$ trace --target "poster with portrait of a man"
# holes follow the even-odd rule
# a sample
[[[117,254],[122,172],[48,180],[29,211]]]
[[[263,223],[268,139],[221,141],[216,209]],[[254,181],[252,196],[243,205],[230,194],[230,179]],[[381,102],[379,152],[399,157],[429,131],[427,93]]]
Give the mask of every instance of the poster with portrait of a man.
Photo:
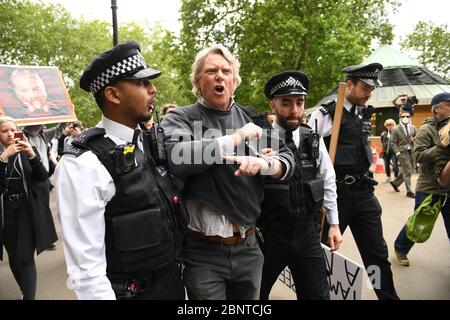
[[[76,121],[76,116],[74,108],[67,90],[64,84],[61,73],[57,67],[45,66],[46,67],[35,66],[0,65],[0,115],[6,115],[14,118],[19,125],[32,125]]]

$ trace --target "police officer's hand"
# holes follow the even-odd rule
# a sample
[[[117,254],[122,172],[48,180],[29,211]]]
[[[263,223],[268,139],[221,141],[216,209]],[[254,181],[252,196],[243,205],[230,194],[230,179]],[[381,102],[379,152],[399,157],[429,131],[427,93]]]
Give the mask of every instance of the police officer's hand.
[[[258,126],[253,123],[248,123],[245,125],[237,130],[235,134],[238,138],[239,139],[237,144],[239,144],[245,141],[246,140],[256,140],[261,138],[263,133],[263,132],[262,128]]]
[[[223,159],[229,162],[240,164],[239,169],[235,171],[234,176],[254,176],[262,171],[268,171],[269,167],[269,163],[265,159],[249,156],[222,156]]]
[[[338,224],[332,224],[334,225],[330,225],[330,228],[328,234],[328,243],[331,252],[338,250],[342,242],[342,237],[339,226]]]

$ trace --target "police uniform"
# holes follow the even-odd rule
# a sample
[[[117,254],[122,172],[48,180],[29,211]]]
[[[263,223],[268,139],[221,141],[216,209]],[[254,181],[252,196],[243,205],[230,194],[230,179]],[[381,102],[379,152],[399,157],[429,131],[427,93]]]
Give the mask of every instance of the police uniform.
[[[261,299],[268,299],[272,287],[282,270],[288,265],[293,277],[298,299],[314,300],[321,299],[329,299],[329,290],[326,266],[320,243],[319,232],[320,228],[316,218],[322,206],[325,206],[327,219],[330,224],[338,224],[335,177],[333,166],[323,141],[312,129],[303,124],[293,131],[286,130],[276,122],[272,125],[279,133],[281,137],[287,136],[285,142],[294,154],[295,162],[294,174],[290,179],[283,181],[277,181],[266,178],[265,189],[265,194],[262,206],[261,226],[263,238],[263,251],[265,258],[263,269],[261,291]],[[286,71],[270,77],[265,86],[265,94],[270,100],[277,96],[298,95],[306,95],[309,83],[308,78],[303,73],[296,71]]]
[[[336,174],[340,228],[342,234],[349,225],[359,250],[365,267],[375,284],[379,283],[379,287],[374,289],[379,299],[398,299],[394,286],[392,274],[388,257],[388,250],[382,232],[381,214],[382,210],[380,205],[374,194],[374,186],[378,183],[373,179],[369,170],[372,158],[369,142],[369,137],[371,125],[371,117],[374,110],[372,106],[358,106],[345,99],[339,138],[334,166]],[[335,100],[323,105],[311,115],[309,123],[313,124],[317,123],[319,133],[324,137],[325,143],[329,147],[333,119],[336,105]],[[375,87],[381,84],[378,79],[379,73],[382,69],[382,65],[378,63],[352,66],[342,69],[347,75],[347,79],[357,79],[371,86]],[[326,227],[323,234],[326,234]]]
[[[64,241],[65,255],[69,277],[79,299],[118,299],[122,298],[147,299],[184,299],[184,292],[177,258],[181,250],[183,231],[187,222],[179,219],[185,211],[180,203],[181,199],[165,168],[156,164],[152,156],[149,133],[143,126],[133,129],[103,116],[98,127],[86,131],[74,140],[61,159],[56,170],[56,181],[58,204]],[[147,68],[137,43],[129,41],[99,55],[85,70],[80,80],[80,86],[95,95],[101,93],[106,85],[126,79],[151,79],[160,75],[159,71]]]

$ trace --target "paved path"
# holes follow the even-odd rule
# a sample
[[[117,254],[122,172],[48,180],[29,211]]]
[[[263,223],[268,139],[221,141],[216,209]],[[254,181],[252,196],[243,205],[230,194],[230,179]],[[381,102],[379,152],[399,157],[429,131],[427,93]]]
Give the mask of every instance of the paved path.
[[[383,209],[383,217],[384,234],[388,245],[396,287],[401,299],[443,299],[450,300],[450,246],[443,223],[442,217],[438,218],[435,228],[429,240],[422,244],[417,244],[412,250],[409,256],[411,267],[398,266],[393,260],[393,243],[399,231],[411,213],[414,205],[414,200],[406,197],[404,186],[400,187],[401,193],[395,193],[389,184],[383,183],[385,174],[377,174],[376,178],[380,183],[376,188],[376,194]],[[37,299],[59,300],[75,299],[74,292],[66,287],[66,272],[61,241],[59,239],[56,251],[45,251],[37,257],[38,281]],[[13,300],[19,298],[20,292],[13,278],[6,260],[0,263],[0,299]],[[339,252],[353,260],[362,264],[358,251],[352,237],[350,230],[347,230],[344,237],[344,242]],[[278,281],[272,290],[271,299],[295,299],[295,294],[282,283]],[[55,218],[58,233],[60,237],[60,229],[55,206],[54,191],[51,195],[51,203]],[[363,293],[363,299],[376,299],[375,293],[366,288]],[[417,177],[413,175],[413,186]]]

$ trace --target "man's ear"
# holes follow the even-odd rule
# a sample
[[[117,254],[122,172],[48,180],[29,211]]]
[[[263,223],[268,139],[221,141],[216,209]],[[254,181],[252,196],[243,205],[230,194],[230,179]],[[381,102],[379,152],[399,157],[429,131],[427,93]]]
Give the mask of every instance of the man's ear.
[[[347,90],[351,90],[352,88],[355,84],[352,82],[354,81],[348,80],[344,83],[346,84],[346,88]]]
[[[112,86],[107,86],[104,90],[105,99],[115,104],[120,104],[121,100],[121,92],[119,88]]]
[[[269,107],[270,107],[273,112],[275,107],[275,106],[273,102],[273,100],[269,100]]]

